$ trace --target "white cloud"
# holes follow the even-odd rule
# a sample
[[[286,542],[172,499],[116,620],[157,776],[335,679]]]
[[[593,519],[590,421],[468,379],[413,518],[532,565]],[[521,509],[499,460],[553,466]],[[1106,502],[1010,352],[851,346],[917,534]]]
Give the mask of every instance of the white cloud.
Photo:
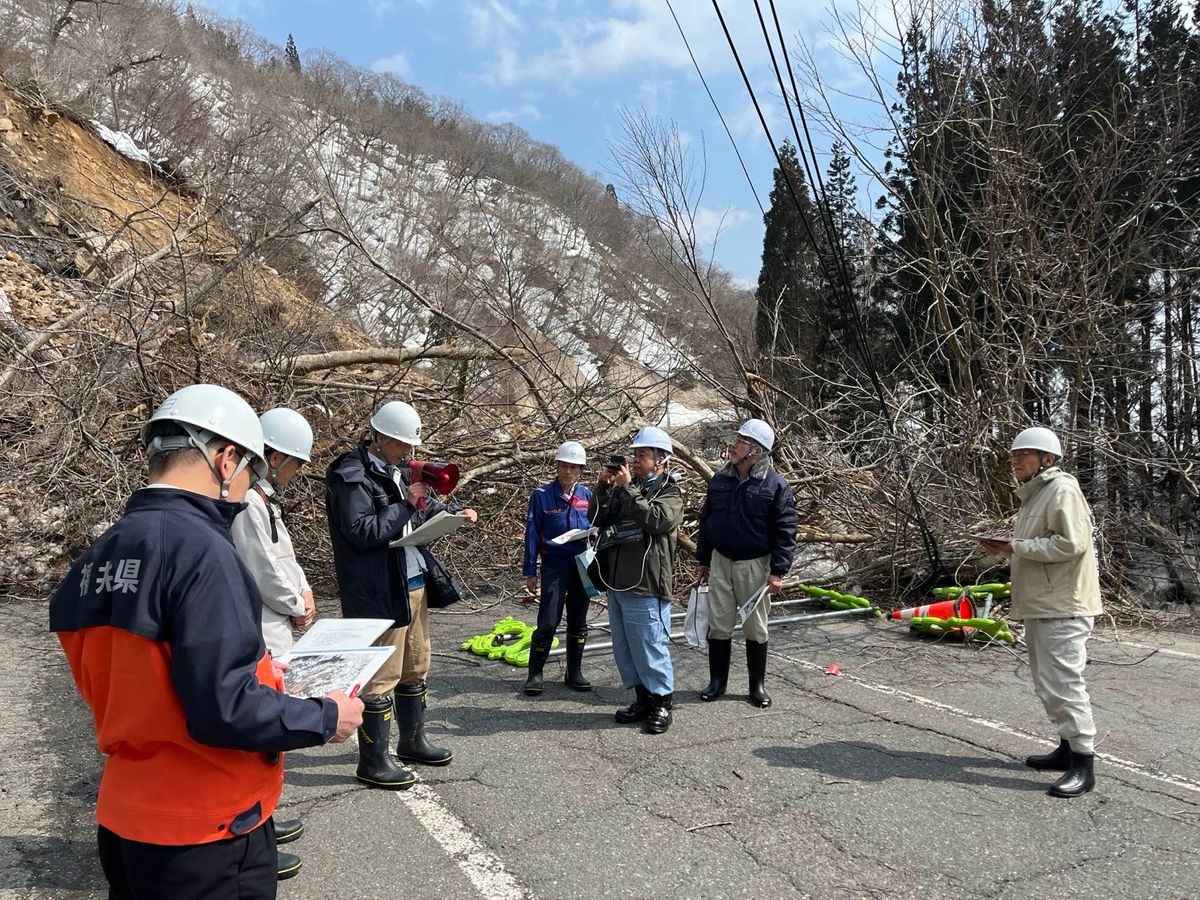
[[[489,113],[484,117],[491,122],[516,122],[520,120],[540,120],[543,116],[538,107],[531,103],[525,103],[515,108],[502,108]]]
[[[405,54],[397,52],[389,56],[377,60],[372,64],[371,69],[377,72],[389,72],[403,78],[408,77],[412,70],[408,59]]]
[[[530,55],[524,65],[489,66],[489,74],[507,85],[524,79],[561,82],[612,77],[629,71],[644,72],[648,69],[692,70],[692,63],[667,4],[661,0],[612,0],[598,17],[594,12],[601,4],[583,3],[557,5],[548,13],[544,5],[528,4],[529,23],[498,0],[473,5],[468,14],[472,33],[478,46],[494,48],[498,59],[514,51],[516,34],[534,32],[548,40],[549,47]],[[710,5],[692,0],[675,0],[674,10],[697,58],[706,74],[730,70],[734,64],[721,27]],[[756,16],[749,4],[738,3],[725,10],[726,21],[747,66],[754,68],[769,64]],[[777,4],[785,34],[791,42],[798,26],[811,26],[821,16],[821,5],[797,0],[783,0]]]
[[[749,211],[734,207],[718,208],[700,206],[696,209],[694,224],[697,239],[701,244],[711,246],[716,242],[721,233],[730,229],[738,227],[753,219],[753,215]]]

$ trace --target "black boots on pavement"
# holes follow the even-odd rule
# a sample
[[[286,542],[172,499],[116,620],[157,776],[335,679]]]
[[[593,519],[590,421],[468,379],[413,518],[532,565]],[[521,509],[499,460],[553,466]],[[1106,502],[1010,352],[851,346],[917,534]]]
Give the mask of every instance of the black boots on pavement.
[[[526,696],[539,696],[543,690],[543,669],[551,647],[547,646],[531,646],[528,667],[527,679],[523,691]]]
[[[635,686],[635,701],[629,706],[616,712],[614,718],[618,724],[632,724],[644,721],[643,731],[652,734],[661,734],[669,729],[672,719],[673,694],[655,695],[640,684]]]
[[[426,683],[422,681],[413,685],[399,684],[395,691],[396,724],[399,736],[396,754],[402,761],[435,766],[447,765],[453,760],[453,752],[433,745],[428,742],[424,731]]]
[[[284,820],[274,819],[275,841],[277,846],[295,841],[302,835],[304,828],[301,819]],[[297,855],[277,850],[277,880],[286,880],[298,874],[302,865],[301,858]]]
[[[670,726],[672,719],[673,694],[657,695],[651,694],[650,699],[651,707],[643,726],[643,731],[649,734],[661,734],[666,732]]]
[[[651,700],[652,696],[646,688],[639,684],[635,686],[635,701],[629,706],[616,712],[614,718],[618,724],[631,724],[643,721],[649,716],[651,709]]]
[[[1046,754],[1031,755],[1026,758],[1025,763],[1030,768],[1043,771],[1066,771],[1070,768],[1072,753],[1068,740],[1062,739],[1058,747],[1050,753]]]
[[[726,693],[731,656],[731,639],[718,639],[708,638],[708,652],[710,679],[708,686],[702,690],[700,697],[704,702],[713,701]]]
[[[757,642],[746,639],[746,653],[749,676],[749,688],[748,703],[759,708],[767,708],[771,706],[772,701],[765,687],[768,642]]]
[[[359,749],[359,763],[356,775],[357,780],[372,787],[394,790],[409,788],[416,780],[414,773],[397,765],[390,752],[389,739],[393,705],[390,696],[375,700],[364,700],[363,723],[358,729]]]
[[[575,634],[568,633],[566,637],[566,667],[563,684],[577,691],[590,691],[591,683],[582,674],[582,660],[587,638],[587,631]],[[551,646],[532,646],[530,652],[527,678],[523,691],[528,696],[539,696],[543,690],[543,671]]]
[[[731,639],[708,639],[708,647],[710,682],[702,691],[700,696],[703,701],[712,701],[722,696],[727,690],[731,653]],[[746,654],[749,677],[749,693],[747,699],[750,704],[759,708],[766,708],[771,706],[772,701],[765,687],[768,642],[757,642],[746,639]]]
[[[1058,747],[1050,753],[1028,756],[1025,761],[1026,765],[1034,769],[1044,771],[1060,771],[1066,773],[1048,789],[1048,794],[1055,797],[1074,798],[1093,790],[1095,785],[1094,766],[1094,755],[1074,752],[1066,739],[1061,739]]]
[[[587,631],[579,633],[568,633],[566,637],[566,655],[567,665],[564,680],[565,685],[577,691],[590,691],[591,683],[582,674],[581,669],[584,650],[587,639]]]
[[[1092,790],[1095,786],[1094,765],[1094,754],[1085,754],[1072,751],[1070,767],[1063,776],[1049,788],[1048,794],[1055,797],[1068,798],[1078,797]]]

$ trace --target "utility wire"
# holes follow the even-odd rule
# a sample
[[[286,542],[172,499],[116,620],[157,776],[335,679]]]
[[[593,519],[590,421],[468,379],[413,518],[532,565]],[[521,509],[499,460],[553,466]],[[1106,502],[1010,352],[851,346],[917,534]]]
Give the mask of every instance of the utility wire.
[[[759,0],[755,0],[755,6],[796,139],[799,153],[809,172],[809,156],[818,172],[816,179],[809,173],[823,221],[828,228],[830,253],[837,270],[837,278],[830,272],[825,253],[777,146],[717,0],[711,1],[758,118],[776,159],[809,241],[816,253],[821,270],[850,319],[852,336],[873,386],[889,431],[898,448],[906,486],[912,505],[912,516],[917,526],[931,569],[927,582],[935,581],[943,571],[936,539],[925,520],[911,474],[890,409],[880,375],[874,364],[865,327],[853,295],[842,247],[834,229],[827,195],[807,122],[795,88],[795,80],[773,0],[769,0],[781,47],[806,139],[802,140],[762,13]]]
[[[674,10],[670,0],[664,0],[672,16],[696,71],[707,94],[729,139],[752,194],[755,199],[761,214],[765,217],[766,211],[761,200],[758,195],[739,148],[724,118],[712,92],[703,74],[680,22]]]

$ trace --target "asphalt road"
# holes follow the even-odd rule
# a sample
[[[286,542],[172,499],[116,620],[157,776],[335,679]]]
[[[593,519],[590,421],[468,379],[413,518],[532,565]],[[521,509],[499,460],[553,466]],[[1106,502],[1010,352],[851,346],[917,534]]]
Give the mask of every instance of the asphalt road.
[[[920,641],[886,622],[854,620],[789,628],[772,636],[769,684],[776,705],[761,712],[744,703],[745,661],[736,642],[731,696],[704,705],[695,693],[708,681],[705,656],[684,646],[676,647],[676,722],[666,735],[650,736],[612,721],[612,711],[629,701],[606,650],[589,656],[584,668],[597,690],[579,695],[561,686],[562,663],[547,666],[548,691],[539,699],[522,697],[523,670],[461,654],[458,643],[506,614],[533,615],[531,608],[508,604],[473,613],[435,612],[429,719],[431,737],[456,751],[452,766],[423,770],[419,787],[399,794],[362,788],[352,779],[356,749],[346,745],[290,754],[284,812],[303,814],[307,834],[291,847],[304,857],[303,873],[281,886],[281,897],[923,897],[1200,897],[1200,759],[1197,754],[1200,641],[1175,634],[1096,632],[1088,674],[1099,730],[1098,790],[1076,801],[1055,800],[1043,792],[1052,777],[1023,768],[1021,758],[1055,743],[1031,689],[1022,651]],[[0,604],[2,754],[0,758],[0,895],[31,898],[104,896],[93,844],[92,806],[99,769],[89,715],[76,696],[39,604]],[[844,674],[824,674],[831,662]]]

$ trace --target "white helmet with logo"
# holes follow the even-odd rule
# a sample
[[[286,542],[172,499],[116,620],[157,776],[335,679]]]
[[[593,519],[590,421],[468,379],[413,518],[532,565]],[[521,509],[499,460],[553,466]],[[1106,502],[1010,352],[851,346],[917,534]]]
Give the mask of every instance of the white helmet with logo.
[[[568,464],[584,466],[588,463],[585,449],[582,444],[576,441],[566,441],[559,446],[555,458],[555,462],[563,462]]]
[[[215,468],[208,456],[207,445],[216,438],[223,438],[247,451],[232,476],[226,480],[220,479],[222,500],[228,495],[230,485],[244,467],[253,463],[259,471],[265,471],[266,466],[262,428],[257,415],[247,402],[233,391],[218,385],[196,384],[177,390],[159,405],[141,431],[141,439],[150,457],[162,453],[189,447],[199,450],[217,476]],[[172,422],[182,427],[188,437],[173,435],[152,435],[153,427],[158,422]]]
[[[775,433],[773,428],[766,422],[760,419],[749,419],[740,426],[737,435],[753,440],[768,452],[772,451],[775,440]]]
[[[370,420],[371,429],[379,433],[415,447],[421,445],[422,425],[420,416],[414,407],[402,401],[391,401],[382,406]]]
[[[1020,432],[1013,441],[1010,452],[1021,450],[1030,449],[1052,454],[1060,459],[1064,455],[1061,443],[1057,436],[1049,429],[1042,427],[1030,427]]]
[[[666,432],[660,428],[652,426],[646,426],[639,429],[635,435],[630,445],[631,449],[650,448],[662,451],[667,454],[672,453],[673,449],[672,441]]]
[[[269,450],[278,451],[305,462],[310,462],[313,443],[313,431],[305,417],[295,410],[285,407],[278,407],[268,411],[260,417],[265,447]]]

